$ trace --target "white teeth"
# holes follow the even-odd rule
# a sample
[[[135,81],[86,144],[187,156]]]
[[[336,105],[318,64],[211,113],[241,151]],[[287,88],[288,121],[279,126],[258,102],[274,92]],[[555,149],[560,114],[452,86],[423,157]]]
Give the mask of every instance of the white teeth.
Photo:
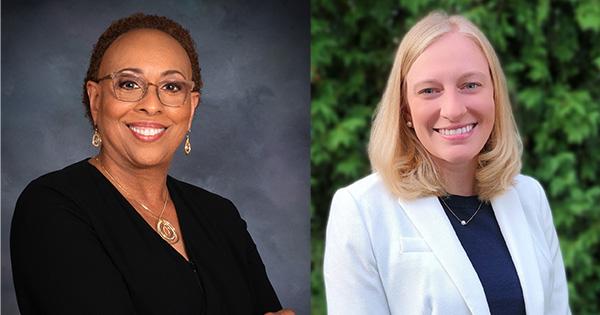
[[[158,134],[164,132],[166,128],[155,128],[141,127],[129,126],[130,129],[136,133],[137,133],[144,136],[153,136]]]
[[[440,133],[447,136],[458,135],[470,132],[473,129],[474,125],[475,124],[471,124],[466,126],[465,127],[453,129],[439,129],[439,133]]]

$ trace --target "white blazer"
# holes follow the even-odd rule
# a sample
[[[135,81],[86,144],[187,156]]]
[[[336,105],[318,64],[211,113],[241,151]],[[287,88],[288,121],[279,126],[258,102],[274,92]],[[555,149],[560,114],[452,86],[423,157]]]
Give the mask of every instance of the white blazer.
[[[433,197],[405,200],[394,197],[385,187],[378,174],[373,174],[335,192],[327,226],[324,265],[324,274],[328,311],[328,315],[345,314],[490,314],[483,287],[437,198]],[[493,210],[513,261],[521,284],[527,314],[570,314],[566,277],[558,240],[547,198],[540,184],[530,177],[519,175],[515,180],[515,185],[492,201]]]

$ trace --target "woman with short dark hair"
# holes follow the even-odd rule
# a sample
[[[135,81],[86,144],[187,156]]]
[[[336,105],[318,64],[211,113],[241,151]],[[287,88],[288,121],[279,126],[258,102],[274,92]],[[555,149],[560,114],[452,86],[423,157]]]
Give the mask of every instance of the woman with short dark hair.
[[[135,14],[113,23],[100,37],[94,48],[85,80],[83,101],[93,128],[92,145],[101,149],[97,155],[41,177],[30,183],[19,198],[14,214],[11,232],[11,254],[15,286],[20,311],[24,314],[262,314],[281,310],[281,305],[270,283],[256,247],[234,205],[227,199],[167,176],[176,150],[185,138],[184,155],[191,152],[190,130],[195,109],[200,101],[201,76],[196,49],[189,33],[178,23],[161,16]]]

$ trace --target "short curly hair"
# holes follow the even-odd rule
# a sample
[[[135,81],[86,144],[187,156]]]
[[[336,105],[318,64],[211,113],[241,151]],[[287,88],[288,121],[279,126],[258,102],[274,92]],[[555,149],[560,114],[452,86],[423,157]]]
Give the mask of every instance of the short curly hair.
[[[92,124],[94,124],[91,114],[90,105],[90,101],[87,92],[86,83],[89,81],[97,81],[99,68],[103,57],[106,51],[113,42],[121,35],[135,29],[155,29],[168,34],[178,41],[187,53],[192,67],[192,79],[194,82],[194,91],[199,91],[203,85],[200,72],[200,68],[195,44],[188,30],[178,23],[164,16],[152,15],[147,15],[143,13],[136,13],[127,17],[114,21],[102,34],[94,46],[86,76],[83,83],[83,97],[82,101],[86,111],[86,115]]]

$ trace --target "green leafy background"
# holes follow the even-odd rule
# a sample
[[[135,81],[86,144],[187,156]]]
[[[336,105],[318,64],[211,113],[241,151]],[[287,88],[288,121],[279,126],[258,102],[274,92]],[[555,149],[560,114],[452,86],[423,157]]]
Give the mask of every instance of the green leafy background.
[[[574,314],[600,314],[600,143],[600,0],[570,1],[499,1],[465,1],[389,0],[367,1],[311,0],[311,28],[312,146],[311,150],[312,280],[312,314],[326,314],[326,308],[322,278],[322,266],[324,234],[331,198],[335,190],[368,174],[370,169],[366,153],[366,146],[373,111],[382,94],[397,46],[408,28],[431,10],[440,9],[465,15],[481,28],[495,47],[508,79],[513,105],[524,143],[524,173],[537,178],[546,189],[552,208],[567,271],[571,308]]]

